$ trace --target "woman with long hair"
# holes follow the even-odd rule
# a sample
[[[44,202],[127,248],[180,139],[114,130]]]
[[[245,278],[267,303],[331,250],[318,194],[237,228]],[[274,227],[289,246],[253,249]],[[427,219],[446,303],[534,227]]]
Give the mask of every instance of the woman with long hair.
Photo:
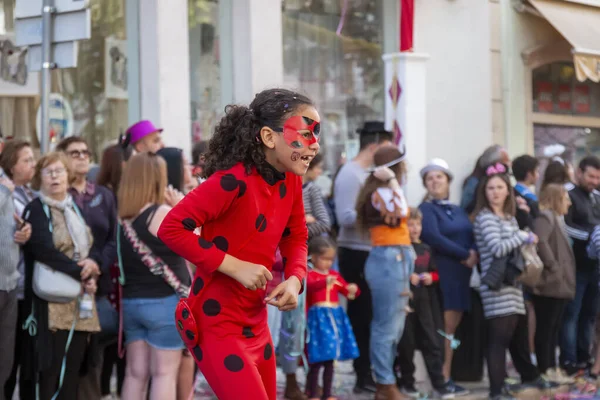
[[[126,375],[121,398],[135,400],[146,400],[148,382],[151,377],[150,400],[175,400],[177,391],[177,375],[184,346],[173,321],[173,314],[180,296],[188,296],[190,279],[184,259],[172,252],[157,236],[158,228],[171,208],[165,204],[165,191],[167,183],[166,165],[162,158],[152,153],[142,153],[133,156],[126,164],[118,194],[118,211],[121,221],[120,244],[121,282],[123,289],[122,307],[127,355]]]
[[[490,397],[494,399],[511,398],[511,390],[504,385],[506,374],[506,351],[510,350],[512,360],[525,386],[540,389],[550,389],[549,383],[543,379],[531,361],[528,346],[528,332],[522,285],[517,281],[512,263],[513,256],[524,243],[537,243],[538,239],[535,234],[520,230],[515,217],[516,203],[508,172],[508,167],[500,162],[489,166],[486,170],[486,176],[482,179],[478,188],[475,209],[473,213],[475,239],[480,254],[481,280],[480,292],[488,327],[488,353],[487,360],[490,385]]]
[[[410,292],[409,279],[414,267],[415,256],[410,239],[407,224],[409,212],[400,184],[405,180],[406,170],[404,155],[394,146],[383,146],[374,155],[375,170],[367,179],[357,199],[357,227],[366,235],[370,235],[372,247],[365,265],[365,277],[372,294],[373,318],[371,324],[370,354],[377,385],[376,399],[399,399],[403,398],[396,384],[396,378],[394,370],[394,363],[397,345],[402,335]]]

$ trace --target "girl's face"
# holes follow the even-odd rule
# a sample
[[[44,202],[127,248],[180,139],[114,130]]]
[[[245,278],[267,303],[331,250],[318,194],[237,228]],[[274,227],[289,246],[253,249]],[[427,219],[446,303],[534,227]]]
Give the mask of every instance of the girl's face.
[[[18,185],[24,185],[30,182],[34,175],[35,171],[35,160],[32,148],[28,146],[21,149],[18,154],[18,158],[16,164],[12,167],[11,172],[13,177],[13,181]]]
[[[503,208],[506,201],[509,195],[509,189],[507,185],[503,179],[498,176],[493,176],[487,183],[485,190],[485,194],[487,199],[490,206],[494,208]]]
[[[561,210],[560,209],[561,215],[565,215],[568,214],[569,209],[571,205],[571,203],[570,196],[567,194],[569,193],[565,191],[563,196]]]
[[[309,181],[313,181],[317,179],[318,177],[322,175],[323,171],[323,164],[322,162],[318,164],[317,164],[307,171],[305,176]]]
[[[313,254],[311,258],[312,258],[313,264],[315,269],[324,272],[328,272],[332,265],[335,259],[336,253],[334,248],[328,248],[319,255]]]
[[[44,168],[41,172],[41,192],[47,196],[56,199],[62,199],[66,196],[68,187],[68,173],[67,168],[61,161],[57,161]]]
[[[432,171],[426,174],[425,180],[425,184],[429,195],[435,199],[440,200],[448,198],[449,188],[449,181],[448,177],[444,172],[440,171]]]
[[[186,192],[191,190],[197,186],[197,181],[193,178],[192,171],[193,167],[188,161],[184,153],[182,151],[183,174],[183,187],[186,191]]]
[[[265,126],[261,131],[261,137],[267,149],[266,154],[267,161],[274,167],[281,172],[289,171],[300,176],[304,176],[308,169],[310,162],[318,152],[320,147],[318,142],[321,136],[320,127],[320,117],[316,109],[312,106],[303,106],[291,115],[284,123],[282,127],[272,129]]]

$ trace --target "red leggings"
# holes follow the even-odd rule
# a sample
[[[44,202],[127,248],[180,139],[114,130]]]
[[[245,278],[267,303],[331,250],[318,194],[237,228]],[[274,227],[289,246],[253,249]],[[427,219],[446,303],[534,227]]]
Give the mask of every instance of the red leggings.
[[[276,400],[276,361],[271,338],[267,329],[267,334],[250,338],[243,337],[237,338],[218,338],[205,332],[202,338],[202,344],[190,349],[201,371],[217,397],[221,400],[238,400],[242,399],[263,400]]]

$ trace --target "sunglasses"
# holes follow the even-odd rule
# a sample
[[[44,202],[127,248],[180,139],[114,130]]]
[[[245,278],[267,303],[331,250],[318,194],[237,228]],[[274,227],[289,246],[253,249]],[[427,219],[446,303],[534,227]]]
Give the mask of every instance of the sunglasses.
[[[81,158],[85,159],[90,157],[91,156],[91,152],[88,150],[74,150],[68,152],[69,157],[76,159],[81,159]]]

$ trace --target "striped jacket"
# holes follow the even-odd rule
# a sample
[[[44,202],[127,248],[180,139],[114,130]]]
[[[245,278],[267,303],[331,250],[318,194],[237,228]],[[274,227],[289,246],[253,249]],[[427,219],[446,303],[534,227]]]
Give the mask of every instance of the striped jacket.
[[[485,276],[495,258],[505,257],[514,250],[520,247],[529,236],[527,232],[519,230],[515,217],[508,219],[499,217],[487,209],[483,209],[476,217],[474,223],[474,235],[480,257],[481,275]],[[486,319],[516,314],[525,314],[525,309],[522,290],[520,286],[503,286],[499,291],[491,290],[485,285],[480,285],[480,293]]]

